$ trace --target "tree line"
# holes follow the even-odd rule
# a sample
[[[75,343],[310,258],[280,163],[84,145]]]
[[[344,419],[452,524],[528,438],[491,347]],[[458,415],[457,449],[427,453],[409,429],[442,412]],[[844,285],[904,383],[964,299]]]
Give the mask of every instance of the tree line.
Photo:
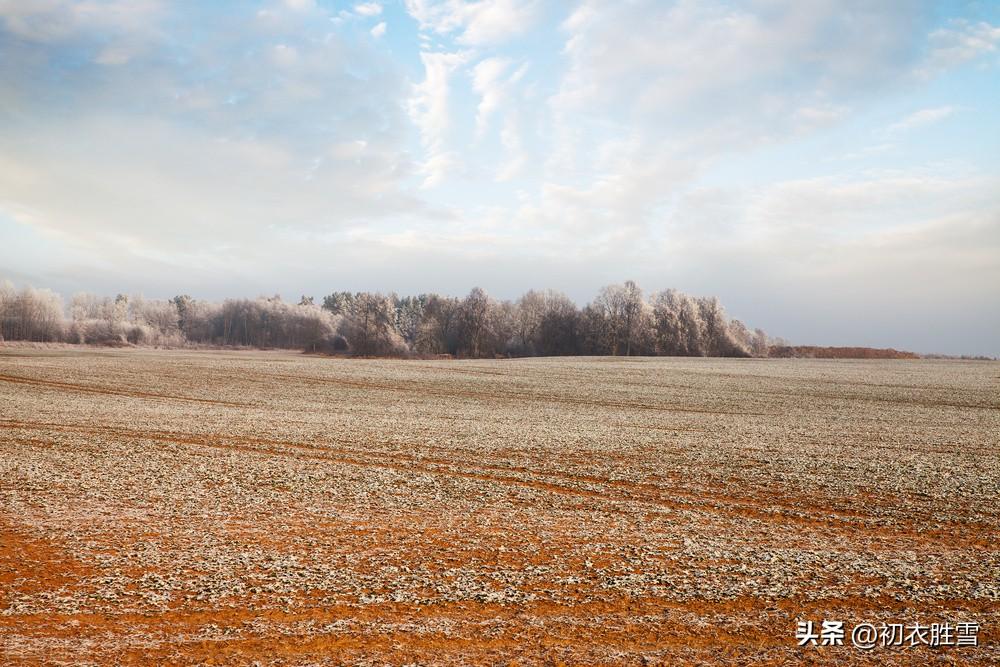
[[[581,308],[561,292],[531,290],[515,301],[494,299],[478,287],[462,298],[430,294],[406,296],[368,292],[332,292],[316,304],[314,298],[304,296],[296,303],[284,302],[279,296],[209,302],[182,295],[164,301],[120,294],[113,298],[83,293],[74,295],[67,306],[61,297],[50,290],[27,287],[17,290],[8,282],[0,284],[0,333],[1,339],[110,345],[148,345],[163,346],[206,345],[296,349],[363,356],[414,356],[447,355],[472,358],[504,356],[620,355],[719,356],[734,357],[767,356],[772,341],[764,332],[727,317],[717,297],[693,297],[671,289],[646,295],[633,281],[603,287],[592,301]]]

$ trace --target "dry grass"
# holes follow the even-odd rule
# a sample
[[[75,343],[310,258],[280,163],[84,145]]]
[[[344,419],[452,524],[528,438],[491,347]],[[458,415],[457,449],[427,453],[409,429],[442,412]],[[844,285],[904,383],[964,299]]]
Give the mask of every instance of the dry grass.
[[[497,361],[397,361],[322,359],[286,353],[0,348],[0,662],[7,664],[260,664],[551,663],[644,664],[955,661],[994,664],[1000,659],[1000,448],[1000,366],[986,362],[649,359],[568,359]],[[792,635],[798,618],[910,622],[975,620],[982,624],[979,649],[797,649]]]

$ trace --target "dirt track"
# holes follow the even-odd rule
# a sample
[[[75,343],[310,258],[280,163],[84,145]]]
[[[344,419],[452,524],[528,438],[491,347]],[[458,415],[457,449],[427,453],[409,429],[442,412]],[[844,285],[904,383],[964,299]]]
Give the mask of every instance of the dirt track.
[[[288,353],[113,351],[0,348],[0,664],[49,664],[581,663],[596,664],[948,662],[995,664],[1000,658],[1000,365],[986,362],[649,359],[574,359],[434,362],[324,359]],[[890,623],[979,621],[979,648],[796,647],[796,620]]]

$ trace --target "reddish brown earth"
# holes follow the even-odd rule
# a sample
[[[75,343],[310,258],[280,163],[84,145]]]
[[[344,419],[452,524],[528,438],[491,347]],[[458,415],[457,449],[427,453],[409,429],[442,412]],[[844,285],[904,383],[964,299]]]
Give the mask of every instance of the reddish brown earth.
[[[324,359],[285,353],[0,348],[0,664],[282,664],[996,664],[1000,659],[1000,448],[1000,366],[990,362],[652,359],[553,359],[498,361],[411,361]],[[979,647],[908,648],[797,647],[797,620],[876,623],[979,622]]]

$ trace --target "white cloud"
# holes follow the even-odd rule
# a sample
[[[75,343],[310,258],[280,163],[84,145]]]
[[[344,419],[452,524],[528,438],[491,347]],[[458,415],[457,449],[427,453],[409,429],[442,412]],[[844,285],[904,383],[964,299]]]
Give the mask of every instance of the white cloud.
[[[371,30],[370,33],[374,38],[380,38],[386,34],[387,29],[387,25],[385,21],[377,23]]]
[[[922,71],[928,75],[969,62],[985,54],[996,52],[1000,43],[1000,26],[994,26],[985,22],[973,23],[960,19],[951,21],[948,27],[936,30],[930,35],[931,49]]]
[[[501,141],[505,151],[505,157],[496,174],[495,180],[502,182],[511,180],[520,175],[527,165],[530,158],[528,149],[523,139],[523,131],[518,113],[511,113],[506,117],[501,134]]]
[[[125,65],[146,53],[152,44],[159,40],[160,21],[166,12],[160,0],[137,0],[133,3],[122,0],[97,0],[90,2],[73,2],[69,0],[42,0],[30,3],[13,0],[0,0],[0,33],[5,31],[27,42],[49,48],[56,48],[70,44],[87,44],[93,54],[90,59],[97,64],[111,67]],[[4,57],[10,59],[15,47],[5,52]]]
[[[295,47],[284,44],[278,44],[273,47],[272,51],[272,55],[274,62],[283,67],[289,67],[295,64],[298,59],[298,53]]]
[[[366,155],[368,148],[368,142],[364,140],[349,141],[339,142],[333,145],[330,150],[330,155],[338,160],[358,160]]]
[[[370,17],[379,15],[382,13],[383,9],[382,5],[377,2],[365,2],[354,5],[354,10],[358,15]]]
[[[447,177],[462,170],[463,162],[457,151],[447,150],[442,150],[430,153],[427,157],[419,166],[419,173],[424,176],[421,187],[426,189],[435,187],[444,184]]]
[[[480,102],[477,109],[477,131],[480,135],[486,130],[490,117],[500,105],[505,94],[503,76],[511,64],[510,59],[498,57],[490,57],[482,60],[474,66],[472,73],[474,90],[480,95]]]
[[[461,11],[462,3],[445,0],[405,0],[406,11],[419,23],[421,30],[428,30],[443,34],[453,31],[461,25]]]
[[[462,52],[445,53],[441,52],[421,52],[421,58],[425,72],[424,81],[414,87],[414,92],[409,104],[409,111],[411,117],[420,130],[423,145],[428,156],[421,169],[425,175],[424,186],[428,187],[440,183],[448,172],[453,170],[459,162],[453,152],[446,151],[451,115],[449,106],[450,88],[450,79],[455,70],[467,61],[468,55]]]
[[[899,172],[872,173],[862,176],[825,177],[779,182],[760,189],[751,198],[746,208],[745,231],[756,236],[778,239],[787,235],[794,236],[805,231],[823,237],[855,237],[859,234],[883,233],[888,230],[923,224],[931,220],[964,212],[970,214],[1000,205],[1000,199],[994,193],[1000,190],[1000,182],[989,176],[930,171],[911,170]]]
[[[406,0],[407,11],[419,23],[422,30],[429,30],[442,35],[458,32],[457,40],[461,43],[472,46],[495,44],[508,40],[526,31],[534,25],[537,15],[536,0],[480,0],[476,2],[466,2],[462,0]]]
[[[679,191],[693,184],[705,169],[733,154],[743,154],[836,127],[880,94],[913,78],[927,34],[921,30],[925,17],[916,7],[891,3],[855,3],[848,11],[838,2],[788,3],[694,2],[659,3],[652,0],[618,3],[584,0],[562,24],[567,72],[550,102],[552,143],[547,169],[550,192],[575,193],[562,213],[552,209],[557,197],[541,208],[552,219],[590,220],[593,225],[621,226],[629,221],[655,221]],[[602,169],[592,158],[614,144],[608,137],[631,136],[623,158]]]
[[[524,91],[517,89],[528,68],[526,62],[511,73],[513,60],[503,57],[489,57],[481,60],[472,69],[472,88],[481,98],[476,111],[476,136],[480,139],[487,133],[493,116],[500,114],[502,118],[500,137],[503,155],[494,177],[497,182],[510,181],[519,175],[529,162],[529,151],[524,139],[525,128],[529,114],[524,107],[529,104],[524,98]]]
[[[833,125],[849,116],[851,109],[847,106],[804,106],[794,110],[791,117],[793,129],[798,132],[807,132]]]
[[[623,139],[612,139],[599,144],[589,152],[589,163],[594,168],[581,178],[574,178],[570,172],[551,179],[543,184],[539,196],[520,208],[517,218],[518,223],[526,227],[540,227],[554,231],[567,247],[579,245],[584,236],[591,241],[588,252],[630,254],[635,247],[648,239],[649,225],[655,220],[651,213],[679,187],[689,182],[696,172],[695,164],[678,154],[668,144],[648,144],[641,133],[637,131]]]
[[[329,15],[319,7],[299,17],[275,3],[273,15],[259,16],[255,8],[229,13],[168,14],[171,33],[162,24],[135,22],[137,33],[126,32],[134,18],[124,9],[104,31],[74,23],[75,37],[59,32],[59,44],[11,36],[4,21],[11,7],[0,3],[0,40],[5,46],[0,64],[0,95],[6,100],[0,132],[0,220],[11,220],[46,238],[54,238],[106,267],[133,266],[133,278],[158,273],[164,279],[197,265],[206,277],[235,264],[248,273],[267,264],[268,248],[294,252],[278,238],[342,233],[347,227],[370,223],[374,228],[430,215],[428,206],[413,193],[414,165],[407,149],[410,126],[404,107],[409,91],[401,72],[368,40],[357,41],[330,32]],[[157,58],[136,57],[117,49],[136,33],[147,36],[143,53],[157,53]],[[198,21],[198,27],[225,36],[211,40],[187,40],[186,19]],[[54,112],[48,80],[61,79],[59,113]],[[140,270],[141,259],[156,258],[156,269]],[[73,77],[60,70],[67,58],[73,61]],[[35,28],[22,14],[18,29]],[[213,72],[212,77],[193,77],[192,72]]]
[[[898,133],[908,131],[938,122],[950,116],[955,112],[955,108],[951,106],[942,106],[944,107],[931,108],[919,110],[908,115],[888,127],[889,133]]]
[[[524,32],[534,24],[536,9],[534,3],[517,0],[483,0],[468,6],[466,27],[460,38],[462,42],[474,45],[499,43]]]
[[[165,123],[122,117],[74,119],[61,128],[50,128],[51,136],[43,143],[7,137],[0,145],[5,153],[17,156],[14,162],[24,174],[45,173],[45,179],[19,178],[0,183],[0,209],[23,219],[8,202],[33,213],[29,222],[36,228],[55,232],[109,256],[133,254],[141,247],[166,253],[226,246],[255,250],[267,245],[273,226],[310,230],[338,229],[352,220],[377,218],[420,209],[420,204],[400,191],[400,182],[406,175],[399,152],[383,144],[373,146],[363,141],[334,145],[325,153],[329,157],[310,170],[296,150],[273,141],[250,139],[222,139],[209,133]],[[103,146],[96,157],[80,136]]]
[[[627,3],[590,2],[584,2],[562,26],[567,36],[564,50],[571,65],[556,102],[565,108],[602,110],[626,100],[633,115],[663,115],[687,119],[726,104],[738,116],[759,124],[765,117],[783,121],[799,110],[843,106],[842,97],[876,89],[897,79],[909,67],[916,39],[910,10],[892,5],[862,5],[849,12],[836,3],[811,3],[773,4],[767,14],[739,5],[704,2],[659,3],[650,1]]]
[[[134,50],[124,45],[109,45],[102,49],[95,59],[95,62],[104,65],[122,65],[128,63],[134,55]]]
[[[70,0],[40,0],[33,2],[24,2],[17,0],[0,0],[0,22],[5,30],[24,39],[40,42],[54,42],[76,37],[84,33],[107,31],[114,35],[131,34],[148,34],[156,20],[164,13],[163,3],[158,0],[96,0],[89,2],[74,2]]]

